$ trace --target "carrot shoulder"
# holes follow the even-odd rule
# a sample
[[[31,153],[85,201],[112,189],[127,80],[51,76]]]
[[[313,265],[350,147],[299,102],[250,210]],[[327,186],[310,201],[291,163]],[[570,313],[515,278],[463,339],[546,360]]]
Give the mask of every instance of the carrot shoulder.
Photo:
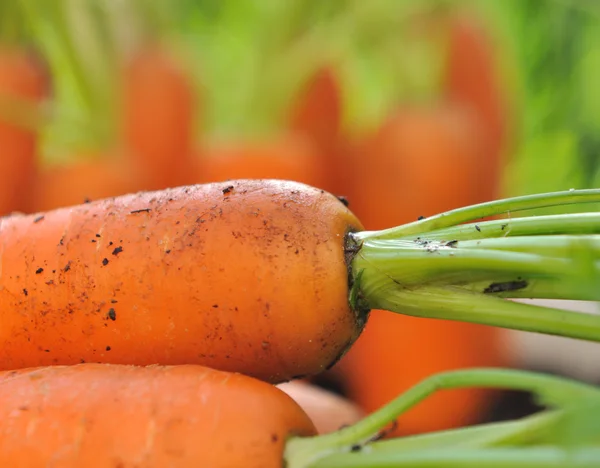
[[[298,183],[268,180],[244,180],[136,194],[34,215],[3,218],[0,228],[0,262],[2,269],[0,296],[0,365],[5,369],[44,365],[89,362],[140,364],[200,364],[224,370],[236,371],[274,382],[285,381],[295,376],[318,373],[333,363],[357,338],[366,317],[354,312],[348,302],[348,271],[344,253],[345,233],[362,227],[344,204],[328,193]]]
[[[74,365],[0,372],[0,466],[17,466],[106,467],[111,466],[176,467],[204,466],[217,468],[240,466],[268,468],[281,466],[285,441],[291,435],[314,435],[316,431],[310,419],[292,399],[275,387],[242,375],[222,372],[199,366],[141,367],[95,364]]]

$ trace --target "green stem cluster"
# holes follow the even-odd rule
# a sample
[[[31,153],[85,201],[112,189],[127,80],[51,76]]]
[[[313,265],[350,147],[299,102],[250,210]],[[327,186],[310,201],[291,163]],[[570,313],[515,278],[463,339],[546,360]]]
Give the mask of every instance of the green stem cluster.
[[[373,413],[354,425],[330,434],[312,437],[290,439],[286,444],[285,458],[288,468],[325,467],[441,466],[521,466],[525,467],[544,466],[581,466],[595,466],[591,463],[600,463],[600,450],[595,447],[570,447],[568,451],[558,446],[548,447],[548,443],[554,436],[557,427],[563,426],[570,411],[583,402],[600,402],[600,390],[595,387],[562,378],[515,370],[485,369],[471,369],[442,373],[431,377],[413,387],[383,408]],[[536,394],[540,402],[550,409],[519,421],[490,424],[423,435],[373,442],[379,431],[418,403],[439,390],[463,388],[468,387],[489,387],[528,391]],[[600,430],[595,440],[600,442]]]
[[[349,241],[355,244],[358,251],[351,264],[354,279],[351,297],[355,307],[386,310],[408,315],[470,322],[596,341],[600,341],[600,317],[505,300],[509,298],[543,298],[547,299],[600,300],[600,213],[592,213],[513,218],[513,214],[524,210],[578,203],[596,203],[600,201],[600,189],[568,191],[519,197],[476,205],[451,211],[423,220],[386,230],[355,233]],[[507,218],[476,222],[476,219],[506,214]]]

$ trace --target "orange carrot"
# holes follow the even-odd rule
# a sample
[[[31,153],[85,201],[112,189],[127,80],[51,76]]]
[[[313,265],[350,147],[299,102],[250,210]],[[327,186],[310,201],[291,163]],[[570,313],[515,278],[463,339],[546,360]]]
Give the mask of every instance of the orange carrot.
[[[484,135],[484,147],[485,151],[482,155],[483,164],[478,179],[480,183],[481,197],[478,201],[487,201],[497,197],[503,168],[502,156],[507,149],[507,111],[504,92],[501,85],[498,66],[498,57],[493,43],[480,21],[474,17],[463,14],[455,16],[449,20],[450,31],[447,61],[443,85],[443,92],[446,98],[455,104],[462,105],[473,112]]]
[[[331,68],[323,68],[318,70],[308,82],[292,106],[289,118],[288,127],[295,134],[303,136],[316,143],[320,153],[320,164],[326,177],[323,188],[335,194],[346,195],[351,184],[346,155],[341,146],[342,98],[337,78]]]
[[[272,179],[291,180],[322,188],[326,176],[320,171],[319,162],[320,155],[314,145],[305,139],[288,135],[273,140],[261,142],[241,142],[215,145],[203,149],[202,154],[198,159],[196,182],[204,183],[222,181],[232,179]]]
[[[57,366],[4,372],[0,375],[0,466],[40,466],[81,467],[135,466],[144,467],[282,467],[285,440],[292,435],[313,436],[316,431],[310,419],[290,397],[273,386],[239,374],[232,374],[198,366],[141,367],[95,364],[83,364],[74,366]]]
[[[478,176],[482,150],[476,126],[468,114],[457,108],[444,107],[440,108],[407,108],[399,111],[371,138],[365,142],[360,163],[365,169],[361,173],[360,196],[353,200],[353,210],[360,218],[367,229],[379,229],[473,203],[478,196],[475,185]],[[464,323],[396,316],[374,310],[365,331],[339,367],[346,380],[350,396],[369,412],[379,408],[403,391],[424,378],[439,371],[482,365],[497,365],[502,362],[500,337],[498,329]],[[419,432],[450,427],[473,420],[486,402],[486,394],[475,389],[441,393],[403,416],[402,423],[395,434]]]
[[[0,111],[0,216],[13,211],[29,211],[30,193],[34,176],[37,152],[37,132],[7,120],[3,114],[17,112],[15,100],[22,100],[28,104],[35,104],[40,102],[47,93],[47,76],[37,62],[29,55],[20,50],[10,49],[0,47]]]
[[[44,170],[39,173],[35,183],[33,209],[38,212],[50,210],[62,207],[77,205],[85,202],[117,196],[138,191],[142,188],[130,167],[124,162],[111,159],[96,159],[83,162],[49,168]]]
[[[127,65],[124,74],[123,92],[124,106],[124,136],[127,149],[145,188],[151,190],[180,185],[185,181],[192,167],[192,159],[194,95],[188,78],[174,58],[158,47],[149,46],[136,54]]]
[[[297,376],[319,373],[338,359],[358,336],[366,317],[353,310],[348,301],[348,272],[344,253],[345,237],[348,232],[362,227],[341,201],[326,192],[293,182],[254,180],[211,184],[137,194],[29,216],[0,217],[0,263],[2,267],[2,287],[0,291],[0,365],[5,369],[43,365],[94,362],[140,364],[199,364],[224,370],[237,371],[275,383]]]
[[[292,397],[302,408],[308,415],[316,426],[318,433],[322,434],[334,432],[342,427],[351,425],[359,421],[363,416],[362,412],[357,405],[342,397],[319,387],[299,380],[278,384],[278,388]]]

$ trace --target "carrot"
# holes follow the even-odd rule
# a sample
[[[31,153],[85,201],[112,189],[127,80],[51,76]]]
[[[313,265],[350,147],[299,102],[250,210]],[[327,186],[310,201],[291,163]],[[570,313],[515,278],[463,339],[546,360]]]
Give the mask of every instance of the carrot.
[[[500,81],[497,52],[489,34],[485,31],[484,26],[478,18],[465,14],[458,14],[449,19],[449,37],[447,61],[442,85],[445,98],[456,104],[464,106],[473,112],[484,137],[485,151],[482,155],[481,171],[477,179],[480,183],[481,197],[478,201],[486,201],[497,197],[503,168],[503,156],[508,146],[508,119],[506,97]]]
[[[123,79],[123,120],[125,144],[132,161],[146,189],[153,190],[179,185],[186,179],[192,167],[192,155],[194,107],[194,97],[191,84],[184,71],[173,57],[157,46],[147,46],[132,57],[125,67]]]
[[[289,135],[260,142],[243,141],[239,142],[215,144],[204,148],[197,162],[196,182],[205,183],[222,181],[232,179],[273,179],[290,180],[318,187],[322,187],[326,176],[320,171],[319,154],[314,144],[307,140]]]
[[[278,388],[293,398],[302,408],[308,415],[316,426],[318,433],[322,434],[334,432],[343,427],[351,425],[359,421],[363,415],[361,410],[354,403],[331,392],[314,385],[301,381],[296,380],[278,385]]]
[[[475,183],[478,177],[482,148],[476,126],[467,113],[458,108],[448,106],[436,108],[406,108],[398,111],[364,145],[361,163],[365,168],[361,173],[360,196],[354,199],[352,207],[367,229],[379,229],[468,204],[478,199]],[[367,412],[372,412],[420,380],[438,371],[481,365],[498,365],[505,362],[501,351],[500,332],[496,329],[471,324],[404,317],[399,318],[380,311],[373,311],[366,329],[340,366],[350,396]],[[393,434],[419,432],[450,427],[471,421],[478,416],[487,400],[485,393],[475,389],[437,395],[403,417],[402,423]]]
[[[96,158],[88,161],[49,168],[41,171],[38,175],[33,192],[34,192],[33,211],[45,211],[68,206],[76,205],[86,202],[132,193],[142,188],[133,171],[125,162],[111,159]]]
[[[320,164],[325,177],[322,187],[332,193],[343,195],[348,195],[351,185],[348,160],[344,150],[341,130],[343,105],[340,87],[334,71],[329,66],[320,69],[313,75],[299,94],[292,106],[288,120],[288,128],[293,133],[307,138],[315,143],[320,153]]]
[[[285,440],[292,435],[314,435],[316,430],[309,418],[293,400],[275,387],[242,375],[223,372],[200,366],[141,367],[95,364],[83,364],[74,366],[57,366],[0,372],[0,466],[122,467],[233,467],[238,466],[281,467]]]
[[[3,218],[0,228],[0,262],[3,271],[0,292],[0,365],[5,369],[45,365],[90,362],[141,364],[199,364],[224,370],[236,371],[278,383],[296,376],[319,373],[338,359],[358,336],[366,316],[353,310],[348,301],[348,272],[344,254],[345,234],[362,226],[340,201],[328,193],[298,183],[266,180],[247,180],[187,187],[133,195],[32,215]]]
[[[13,211],[29,211],[29,197],[35,172],[37,152],[37,133],[5,118],[4,111],[8,113],[16,112],[14,100],[22,100],[29,104],[39,104],[47,92],[47,77],[39,63],[28,54],[20,50],[0,46],[0,105],[2,112],[0,112],[0,216]]]
[[[292,130],[306,135],[313,139],[323,148],[327,148],[337,140],[340,131],[342,108],[341,96],[336,77],[330,68],[320,68],[310,79],[291,108],[289,126]]]

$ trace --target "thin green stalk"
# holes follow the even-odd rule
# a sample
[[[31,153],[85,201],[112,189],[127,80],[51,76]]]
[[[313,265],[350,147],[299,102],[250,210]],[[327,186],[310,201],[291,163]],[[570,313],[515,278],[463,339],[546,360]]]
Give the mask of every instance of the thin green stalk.
[[[402,290],[391,288],[375,293],[381,299],[372,303],[373,308],[382,309],[416,317],[434,318],[475,323],[506,328],[595,341],[600,341],[600,316],[514,302],[499,298],[469,291],[458,287],[438,287],[433,286],[416,290]]]
[[[368,444],[368,452],[394,452],[452,448],[480,448],[513,445],[527,445],[538,442],[551,429],[562,420],[562,411],[546,411],[515,421],[507,421],[483,424],[474,426],[405,437],[400,437]]]
[[[285,456],[288,468],[296,468],[308,466],[313,462],[330,454],[348,451],[352,446],[366,443],[380,430],[403,413],[438,390],[471,387],[489,387],[528,391],[535,393],[545,405],[556,407],[567,407],[583,397],[600,398],[600,390],[588,385],[557,377],[516,370],[484,369],[472,369],[442,373],[431,377],[414,386],[383,408],[373,413],[354,425],[330,434],[312,437],[290,439],[286,445]]]
[[[341,454],[328,457],[310,464],[310,468],[349,468],[353,467],[368,468],[399,468],[403,467],[418,468],[564,468],[597,468],[600,464],[600,447],[590,447],[568,450],[552,447],[535,447],[531,448],[460,449],[446,449],[405,453],[400,452],[396,453],[355,453]]]
[[[428,240],[461,240],[468,239],[501,238],[519,236],[577,234],[600,234],[600,213],[578,213],[575,214],[552,215],[494,220],[455,226],[427,232],[426,236]],[[406,238],[416,238],[414,234]]]
[[[356,240],[362,240],[374,237],[381,239],[390,238],[396,238],[419,234],[456,225],[478,219],[509,213],[533,209],[567,205],[572,204],[600,202],[600,189],[588,189],[584,190],[576,190],[530,195],[499,200],[470,206],[453,210],[433,216],[423,220],[380,231],[366,231],[356,234]]]
[[[487,249],[526,253],[546,256],[550,256],[556,258],[570,258],[577,249],[585,249],[586,254],[591,254],[595,260],[600,258],[600,235],[573,236],[571,235],[553,235],[551,236],[530,236],[503,238],[492,238],[476,240],[469,240],[461,241],[456,243],[456,248],[465,249]],[[600,223],[600,216],[597,222]]]

